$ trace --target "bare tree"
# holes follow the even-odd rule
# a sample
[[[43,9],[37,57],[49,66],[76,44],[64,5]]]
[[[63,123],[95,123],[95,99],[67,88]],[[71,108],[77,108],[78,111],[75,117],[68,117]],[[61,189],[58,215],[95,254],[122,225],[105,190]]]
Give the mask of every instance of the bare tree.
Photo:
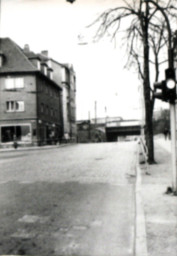
[[[94,37],[94,41],[99,40],[105,36],[110,36],[112,40],[117,40],[121,26],[122,21],[125,19],[129,19],[129,24],[125,30],[126,36],[123,38],[126,39],[128,58],[126,67],[128,67],[135,63],[137,68],[139,78],[142,80],[145,106],[145,137],[149,153],[148,160],[150,164],[155,162],[154,159],[153,121],[152,123],[153,116],[154,99],[153,95],[154,89],[150,82],[150,65],[154,65],[155,74],[155,78],[153,82],[157,81],[159,76],[159,66],[167,61],[167,56],[162,55],[162,52],[167,44],[167,27],[163,16],[157,7],[149,3],[142,0],[133,0],[129,1],[124,0],[124,5],[111,9],[107,10],[100,15],[98,17],[90,26],[97,26],[97,30]],[[171,23],[177,18],[176,9],[176,0],[167,0],[169,1],[156,0],[155,2],[166,12],[170,19]]]

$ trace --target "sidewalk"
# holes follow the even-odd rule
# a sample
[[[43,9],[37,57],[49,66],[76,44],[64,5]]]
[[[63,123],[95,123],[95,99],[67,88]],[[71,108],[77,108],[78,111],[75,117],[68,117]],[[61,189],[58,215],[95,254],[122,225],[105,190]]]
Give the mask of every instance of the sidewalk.
[[[166,141],[162,138],[156,138],[155,141],[155,159],[157,163],[149,166],[149,176],[146,172],[145,167],[146,166],[140,165],[141,171],[141,193],[142,201],[144,206],[145,222],[146,239],[147,245],[148,256],[167,256],[165,255],[176,256],[177,254],[177,197],[170,194],[165,194],[167,187],[172,187],[171,168],[171,141]]]

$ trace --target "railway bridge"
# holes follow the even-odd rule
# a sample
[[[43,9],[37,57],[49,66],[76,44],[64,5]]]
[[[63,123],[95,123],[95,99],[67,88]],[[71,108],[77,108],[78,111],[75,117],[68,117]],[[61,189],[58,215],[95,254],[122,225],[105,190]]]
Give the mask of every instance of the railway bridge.
[[[106,133],[107,141],[115,141],[124,140],[130,138],[136,137],[134,136],[139,136],[141,133],[142,126],[140,121],[134,120],[122,120],[120,121],[114,121],[106,123]]]

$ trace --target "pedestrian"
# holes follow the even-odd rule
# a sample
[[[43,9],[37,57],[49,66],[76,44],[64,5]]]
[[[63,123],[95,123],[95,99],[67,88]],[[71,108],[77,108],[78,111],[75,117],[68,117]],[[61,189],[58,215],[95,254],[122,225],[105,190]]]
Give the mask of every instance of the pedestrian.
[[[169,131],[167,127],[164,129],[164,134],[165,140],[166,140],[169,133]]]
[[[168,139],[171,140],[171,132],[172,131],[168,130]]]
[[[14,135],[13,138],[14,141],[13,144],[14,149],[17,149],[18,147],[17,138],[16,140],[16,135]]]

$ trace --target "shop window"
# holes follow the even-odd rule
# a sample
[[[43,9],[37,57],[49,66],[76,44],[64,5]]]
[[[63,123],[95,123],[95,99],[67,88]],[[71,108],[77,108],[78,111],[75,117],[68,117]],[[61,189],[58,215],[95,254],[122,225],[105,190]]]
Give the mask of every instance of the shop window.
[[[36,129],[33,129],[33,136],[36,136],[37,132],[36,134]]]
[[[20,126],[9,126],[1,127],[2,143],[12,142],[15,141],[27,142],[31,142],[31,138],[30,127],[29,125],[22,125]]]

